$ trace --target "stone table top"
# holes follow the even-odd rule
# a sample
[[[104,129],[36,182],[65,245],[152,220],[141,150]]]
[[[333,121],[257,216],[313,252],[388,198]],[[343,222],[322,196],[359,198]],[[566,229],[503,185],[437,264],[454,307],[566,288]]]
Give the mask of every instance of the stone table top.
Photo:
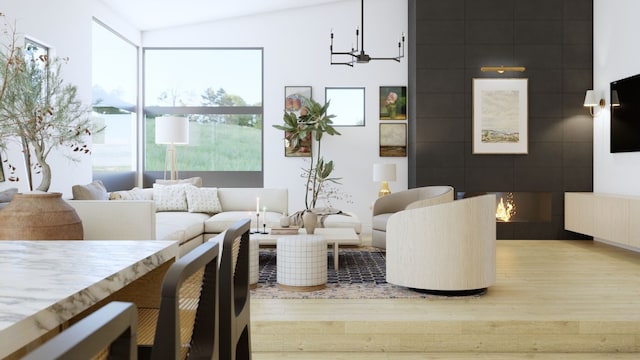
[[[19,349],[152,270],[177,256],[178,252],[178,244],[172,241],[142,240],[129,241],[124,240],[84,241],[0,241],[0,359]]]

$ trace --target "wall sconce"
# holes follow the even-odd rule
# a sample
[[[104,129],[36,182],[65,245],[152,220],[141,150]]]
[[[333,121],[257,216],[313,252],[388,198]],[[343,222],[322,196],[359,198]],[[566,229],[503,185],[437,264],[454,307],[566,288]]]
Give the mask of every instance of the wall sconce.
[[[594,90],[587,90],[586,93],[583,106],[588,107],[591,115],[593,117],[597,116],[598,112],[599,111],[595,111],[595,108],[598,107],[601,109],[605,109],[605,101],[603,97],[598,100]]]
[[[523,72],[527,69],[526,68],[521,66],[484,66],[479,69],[483,72],[497,72],[498,74],[502,74],[506,72]]]

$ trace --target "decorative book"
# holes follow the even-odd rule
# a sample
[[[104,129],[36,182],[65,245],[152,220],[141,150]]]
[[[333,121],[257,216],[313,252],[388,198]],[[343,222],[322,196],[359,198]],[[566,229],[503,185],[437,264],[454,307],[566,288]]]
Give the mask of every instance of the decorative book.
[[[270,234],[274,235],[293,235],[298,234],[300,227],[298,226],[292,226],[288,227],[283,227],[271,228]]]

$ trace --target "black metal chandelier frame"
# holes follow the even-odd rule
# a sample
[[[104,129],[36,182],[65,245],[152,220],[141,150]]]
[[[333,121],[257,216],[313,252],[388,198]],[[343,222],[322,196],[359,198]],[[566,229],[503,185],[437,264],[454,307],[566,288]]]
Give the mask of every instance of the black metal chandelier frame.
[[[333,51],[333,42],[334,36],[333,31],[331,31],[330,38],[330,51],[331,55],[330,60],[330,65],[344,65],[352,67],[356,63],[367,63],[372,60],[390,60],[398,62],[404,57],[404,51],[405,35],[402,33],[400,42],[398,42],[398,56],[394,57],[372,57],[365,52],[364,47],[364,0],[361,0],[361,23],[359,28],[356,28],[356,48],[352,48],[351,51]],[[350,61],[334,61],[334,56],[346,56],[344,55],[352,57]],[[360,28],[362,29],[362,34],[360,34]]]

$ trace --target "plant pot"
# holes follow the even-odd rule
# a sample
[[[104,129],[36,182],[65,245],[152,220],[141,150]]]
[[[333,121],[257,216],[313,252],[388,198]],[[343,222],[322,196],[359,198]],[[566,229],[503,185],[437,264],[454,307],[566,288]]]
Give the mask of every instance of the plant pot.
[[[302,218],[303,222],[303,226],[305,229],[307,234],[314,234],[315,229],[317,224],[317,214],[311,211],[307,211],[303,214]]]
[[[0,211],[0,239],[5,240],[83,240],[83,229],[81,220],[73,207],[63,201],[61,193],[20,193],[14,195],[13,199],[5,208]]]

